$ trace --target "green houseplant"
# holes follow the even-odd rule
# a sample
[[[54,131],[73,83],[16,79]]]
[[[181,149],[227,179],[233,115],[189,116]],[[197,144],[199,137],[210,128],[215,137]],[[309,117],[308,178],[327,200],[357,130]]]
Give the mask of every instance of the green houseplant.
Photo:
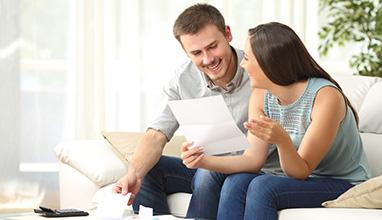
[[[320,12],[326,12],[327,23],[323,25],[319,32],[320,44],[318,49],[320,55],[325,56],[334,45],[343,46],[348,43],[361,43],[361,50],[358,54],[353,55],[349,62],[351,67],[356,70],[356,74],[382,77],[382,0],[320,0]]]

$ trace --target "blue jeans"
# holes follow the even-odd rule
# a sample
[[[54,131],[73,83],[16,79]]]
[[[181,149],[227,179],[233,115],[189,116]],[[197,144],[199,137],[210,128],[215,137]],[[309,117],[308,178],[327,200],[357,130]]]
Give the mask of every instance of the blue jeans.
[[[162,156],[158,162],[148,173],[143,179],[140,191],[136,196],[133,206],[134,211],[137,212],[140,205],[153,208],[154,214],[170,214],[167,202],[167,195],[173,193],[179,192],[192,193],[192,197],[190,203],[187,213],[187,217],[192,218],[217,219],[216,217],[221,188],[225,179],[226,175],[202,169],[190,169],[185,166],[180,158],[166,156]]]
[[[321,207],[321,203],[327,200],[334,199],[353,186],[349,182],[342,180],[326,178],[309,178],[306,180],[299,180],[283,176],[277,176],[261,173],[256,174],[244,173],[240,173],[231,175],[227,177],[222,188],[218,211],[217,219],[250,219],[273,220],[278,220],[278,210],[289,208],[306,208]]]

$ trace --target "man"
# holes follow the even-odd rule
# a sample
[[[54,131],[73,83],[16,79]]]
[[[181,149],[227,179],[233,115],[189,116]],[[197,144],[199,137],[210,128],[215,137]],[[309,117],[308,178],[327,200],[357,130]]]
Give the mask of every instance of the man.
[[[247,120],[248,102],[251,91],[247,73],[237,64],[243,57],[243,52],[230,46],[232,36],[230,28],[226,26],[223,16],[215,7],[205,4],[197,4],[188,8],[180,14],[174,24],[173,30],[175,37],[180,43],[190,60],[178,68],[175,75],[163,89],[168,101],[203,97],[217,95],[222,95],[237,125],[244,132],[243,123]],[[172,137],[179,126],[167,104],[159,115],[149,127],[139,143],[129,164],[128,172],[115,185],[112,191],[123,194],[132,193],[129,204],[133,204],[134,211],[138,210],[139,205],[152,207],[155,214],[168,214],[169,210],[166,199],[167,194],[178,192],[193,193],[188,211],[187,217],[207,218],[212,219],[216,218],[217,209],[219,200],[220,190],[226,175],[202,169],[188,169],[182,162],[180,158],[161,156],[164,146]],[[212,198],[205,198],[206,191],[213,192],[216,196]]]

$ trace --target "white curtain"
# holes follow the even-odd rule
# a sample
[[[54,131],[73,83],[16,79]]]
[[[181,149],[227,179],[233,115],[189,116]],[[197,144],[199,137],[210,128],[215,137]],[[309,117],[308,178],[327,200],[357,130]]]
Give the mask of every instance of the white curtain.
[[[24,0],[0,0],[0,73],[2,80],[0,84],[0,123],[1,150],[0,207],[34,207],[42,202],[57,207],[58,198],[57,161],[52,150],[55,145],[64,140],[100,138],[100,130],[136,131],[144,131],[149,121],[154,117],[161,98],[161,88],[165,81],[171,77],[176,66],[187,59],[179,44],[172,35],[172,25],[179,13],[188,6],[202,1],[178,0]],[[248,29],[264,22],[279,21],[291,26],[302,38],[313,55],[317,57],[317,1],[307,0],[212,0],[203,2],[210,3],[216,6],[224,15],[233,32],[233,46],[243,48]],[[16,194],[22,198],[15,199]]]
[[[1,78],[0,85],[0,99],[1,103],[0,114],[0,150],[1,148],[0,157],[0,167],[1,177],[0,179],[3,183],[7,181],[7,185],[11,184],[13,180],[17,178],[18,174],[18,170],[20,138],[20,120],[19,116],[20,102],[20,88],[19,84],[20,78],[19,71],[20,73],[19,62],[19,54],[18,47],[19,43],[18,38],[20,31],[18,27],[19,18],[17,16],[17,10],[19,6],[19,1],[14,1],[4,2],[0,1],[0,33],[2,33],[0,37],[0,74]],[[3,192],[15,191],[4,185],[6,184],[0,184],[0,201],[5,198],[8,198],[13,195]]]
[[[65,131],[68,138],[94,138],[99,137],[100,131],[104,128],[105,120],[105,80],[106,78],[104,65],[105,61],[105,40],[104,36],[106,33],[104,26],[104,0],[83,0],[72,2],[71,18],[72,20],[72,37],[74,41],[70,43],[70,71],[68,71],[68,82],[66,90],[68,94],[67,99],[68,104],[66,110],[66,122]]]

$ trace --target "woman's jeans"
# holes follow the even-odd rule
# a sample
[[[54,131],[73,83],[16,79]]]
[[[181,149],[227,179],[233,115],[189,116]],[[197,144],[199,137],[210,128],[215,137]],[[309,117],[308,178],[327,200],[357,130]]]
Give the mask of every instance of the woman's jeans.
[[[187,217],[192,218],[216,219],[216,217],[221,188],[225,179],[226,175],[202,169],[190,169],[185,166],[180,158],[166,156],[162,156],[158,162],[149,172],[144,178],[142,182],[141,188],[134,201],[133,206],[134,211],[137,212],[140,205],[153,208],[154,214],[170,214],[167,202],[167,195],[178,192],[192,193],[192,197],[190,203],[187,213]],[[172,213],[176,215],[179,213]]]
[[[299,180],[283,176],[277,176],[261,173],[257,174],[249,173],[238,173],[227,177],[222,188],[219,205],[217,219],[243,219],[278,220],[278,211],[282,209],[291,208],[307,208],[320,207],[323,201],[334,199],[353,186],[349,182],[342,180],[326,178],[309,178],[306,180]]]

